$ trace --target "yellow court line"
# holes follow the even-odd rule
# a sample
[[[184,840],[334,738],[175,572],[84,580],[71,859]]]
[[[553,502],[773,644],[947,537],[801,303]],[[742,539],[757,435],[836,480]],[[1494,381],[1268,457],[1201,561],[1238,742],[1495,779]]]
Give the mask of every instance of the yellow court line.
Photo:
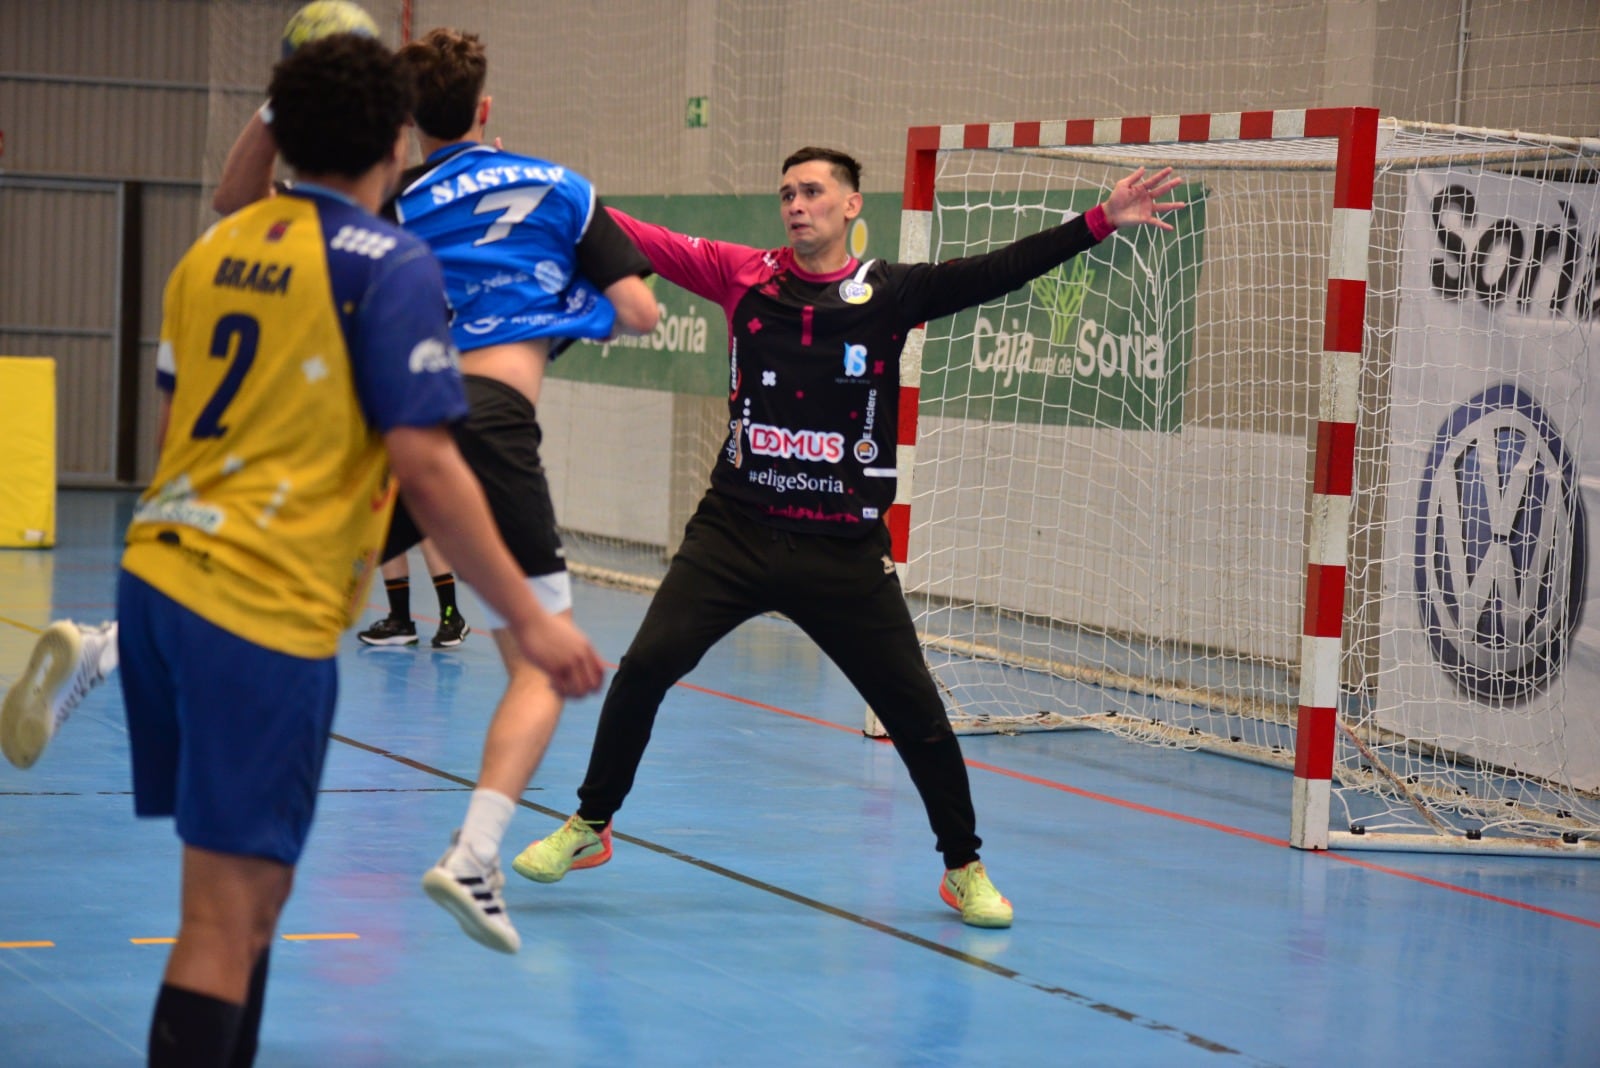
[[[287,941],[312,941],[335,940],[359,940],[360,936],[354,933],[308,933],[306,934],[284,934],[280,937]]]
[[[282,938],[287,941],[312,941],[359,940],[360,936],[355,933],[305,933],[301,934],[282,934]],[[41,940],[39,941],[18,941],[0,942],[0,949],[49,948],[55,948],[56,942]],[[136,945],[169,945],[177,943],[176,937],[138,937],[129,939],[130,943]]]

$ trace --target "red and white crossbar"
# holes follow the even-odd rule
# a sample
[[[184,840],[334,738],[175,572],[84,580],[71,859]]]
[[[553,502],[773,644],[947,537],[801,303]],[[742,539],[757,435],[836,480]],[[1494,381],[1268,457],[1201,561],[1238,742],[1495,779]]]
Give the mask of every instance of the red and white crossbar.
[[[1360,373],[1363,344],[1378,112],[1370,108],[1318,108],[1227,113],[911,127],[908,131],[903,196],[900,259],[906,263],[930,260],[937,153],[954,150],[1069,147],[1317,138],[1337,139],[1337,152],[1326,294],[1301,659],[1301,693],[1297,725],[1291,845],[1320,850],[1328,847],[1332,773],[1337,723]],[[887,516],[896,562],[906,564],[925,328],[911,332],[901,360],[896,499]]]

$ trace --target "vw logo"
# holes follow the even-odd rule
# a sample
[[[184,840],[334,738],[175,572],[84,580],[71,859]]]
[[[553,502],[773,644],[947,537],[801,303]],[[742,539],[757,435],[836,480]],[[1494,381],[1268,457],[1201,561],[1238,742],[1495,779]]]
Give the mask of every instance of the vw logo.
[[[1423,474],[1415,525],[1415,581],[1422,623],[1437,661],[1466,693],[1484,702],[1502,706],[1540,692],[1560,673],[1566,646],[1579,621],[1585,596],[1587,575],[1585,519],[1575,465],[1550,418],[1528,393],[1507,382],[1488,388],[1455,410],[1439,428]]]

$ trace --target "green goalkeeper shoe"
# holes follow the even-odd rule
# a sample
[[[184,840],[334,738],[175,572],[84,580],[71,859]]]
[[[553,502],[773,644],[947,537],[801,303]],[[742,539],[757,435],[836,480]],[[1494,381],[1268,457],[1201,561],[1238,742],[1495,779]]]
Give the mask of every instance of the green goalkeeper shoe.
[[[973,861],[961,868],[946,871],[940,887],[940,897],[946,904],[960,912],[964,923],[973,926],[987,928],[1008,928],[1012,925],[1013,911],[1011,903],[999,893],[990,880],[981,861]]]
[[[596,867],[609,861],[612,855],[612,837],[610,824],[598,832],[575,813],[553,834],[528,846],[512,862],[513,871],[531,880],[543,883],[556,883],[570,870]]]

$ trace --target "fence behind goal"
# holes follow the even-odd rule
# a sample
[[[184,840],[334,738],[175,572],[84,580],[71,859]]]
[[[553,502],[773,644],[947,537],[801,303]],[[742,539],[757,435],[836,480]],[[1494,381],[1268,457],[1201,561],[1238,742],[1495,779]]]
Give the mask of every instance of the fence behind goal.
[[[916,441],[902,450],[901,556],[930,660],[964,729],[1006,731],[1089,725],[1158,744],[1223,751],[1294,770],[1294,844],[1600,852],[1600,722],[1584,680],[1600,681],[1600,640],[1581,626],[1588,548],[1582,473],[1600,474],[1583,434],[1589,359],[1600,344],[1600,198],[1595,180],[1600,143],[1382,120],[1368,108],[913,128],[909,138],[901,259],[944,259],[988,250],[1088,209],[1134,166],[1174,166],[1185,179],[1176,234],[1123,234],[1002,300],[928,326],[908,347],[902,387],[919,395]]]

